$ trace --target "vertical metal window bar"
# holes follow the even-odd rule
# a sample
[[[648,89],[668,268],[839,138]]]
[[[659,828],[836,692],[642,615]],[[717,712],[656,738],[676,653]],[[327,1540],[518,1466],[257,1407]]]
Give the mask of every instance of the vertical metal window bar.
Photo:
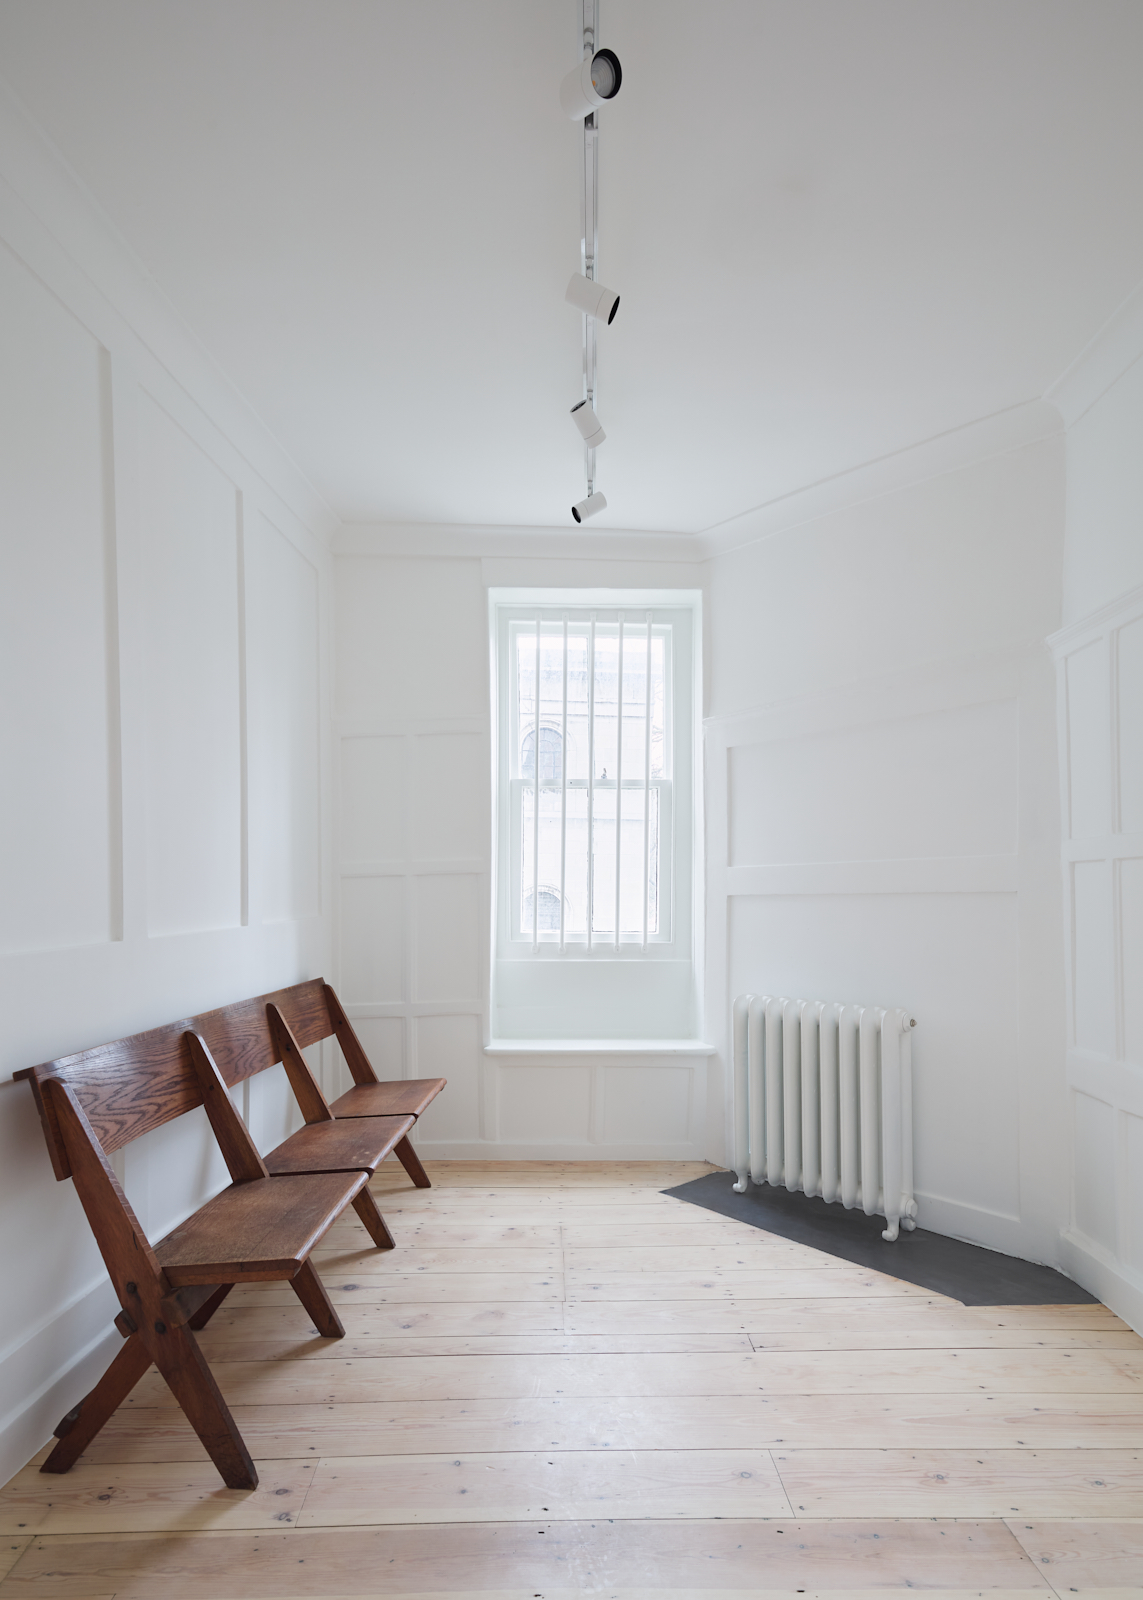
[[[652,614],[649,610],[646,621],[645,745],[644,750],[643,862],[642,949],[646,949],[648,938],[649,908],[649,819],[652,683]]]
[[[583,169],[584,179],[581,196],[581,233],[582,271],[589,280],[594,280],[596,274],[598,239],[598,133],[595,115],[593,111],[583,119]],[[583,315],[582,320],[584,382],[584,397],[594,409],[596,403],[596,319]],[[598,30],[598,0],[583,0],[583,59],[590,60],[595,53]],[[589,495],[595,491],[596,451],[585,446],[585,469]]]
[[[568,620],[565,612],[563,620],[562,691],[561,745],[560,749],[561,771],[560,882],[560,952],[564,952],[566,935],[565,924],[566,916],[565,907],[567,820],[567,778],[568,756],[567,721],[568,691]]]
[[[590,616],[588,658],[588,764],[587,811],[587,950],[591,951],[593,934],[594,846],[594,745],[595,723],[595,649],[596,615],[593,611]]]
[[[538,869],[539,865],[540,793],[541,765],[540,758],[540,681],[541,659],[541,619],[538,614],[536,621],[534,730],[533,829],[533,894],[532,939],[533,950],[538,949],[538,918],[539,896]]]
[[[620,944],[621,880],[620,876],[621,856],[622,750],[623,726],[623,675],[624,615],[621,611],[619,615],[617,688],[617,752],[615,790],[616,795],[615,810],[616,839],[615,844],[615,919],[614,940],[616,951]]]

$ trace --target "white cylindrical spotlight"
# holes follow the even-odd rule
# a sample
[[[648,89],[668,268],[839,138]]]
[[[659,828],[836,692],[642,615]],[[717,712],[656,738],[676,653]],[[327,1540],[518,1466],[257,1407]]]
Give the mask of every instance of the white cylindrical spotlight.
[[[571,409],[571,415],[588,448],[596,448],[606,440],[606,434],[593,409],[585,399]]]
[[[607,502],[603,492],[596,491],[582,501],[572,506],[571,510],[573,518],[577,523],[581,523],[607,507]]]
[[[574,120],[583,118],[617,95],[622,81],[622,69],[617,56],[609,49],[601,49],[566,75],[561,84],[560,95],[561,105],[568,116]]]
[[[619,294],[580,273],[574,273],[569,282],[564,299],[581,311],[608,325],[614,320],[620,300]]]

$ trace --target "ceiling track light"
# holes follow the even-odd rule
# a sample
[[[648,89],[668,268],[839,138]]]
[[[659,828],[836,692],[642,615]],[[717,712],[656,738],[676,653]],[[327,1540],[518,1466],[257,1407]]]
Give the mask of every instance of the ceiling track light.
[[[620,295],[580,273],[574,273],[571,278],[564,299],[592,318],[610,325],[614,320],[619,304]]]
[[[593,450],[605,441],[606,435],[592,406],[586,399],[571,408],[571,415],[588,448]]]
[[[570,118],[577,120],[590,114],[617,94],[622,83],[622,69],[617,56],[610,50],[602,49],[591,55],[586,54],[582,64],[564,77],[560,91],[561,106]],[[597,14],[593,26],[598,27]]]
[[[607,500],[601,491],[595,491],[586,498],[571,507],[572,515],[577,524],[581,523],[607,507]]]
[[[577,8],[582,6],[582,63],[565,76],[560,89],[561,106],[570,118],[583,121],[583,150],[581,200],[581,268],[570,280],[564,299],[581,311],[583,351],[583,398],[572,410],[572,417],[584,440],[587,497],[572,507],[572,516],[577,524],[607,508],[605,496],[596,490],[596,449],[606,436],[596,414],[596,335],[598,324],[611,325],[619,306],[619,294],[596,281],[598,246],[598,108],[616,97],[622,82],[622,67],[614,52],[599,47],[599,0],[577,0]]]

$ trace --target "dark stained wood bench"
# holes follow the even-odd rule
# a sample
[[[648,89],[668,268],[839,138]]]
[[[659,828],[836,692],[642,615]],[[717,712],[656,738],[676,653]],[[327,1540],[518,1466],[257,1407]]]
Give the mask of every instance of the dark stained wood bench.
[[[317,979],[20,1072],[32,1084],[56,1178],[73,1178],[122,1307],[115,1324],[126,1341],[98,1385],[56,1428],[58,1442],[41,1471],[66,1472],[153,1362],[158,1367],[229,1488],[254,1488],[258,1474],[195,1338],[237,1282],[289,1280],[320,1335],[340,1338],[345,1331],[308,1257],[333,1222],[351,1203],[380,1249],[394,1244],[366,1184],[387,1153],[396,1152],[417,1185],[429,1182],[407,1139],[418,1113],[445,1086],[442,1080],[380,1084],[331,989]],[[109,1163],[110,1153],[202,1104],[234,1181],[152,1247]],[[307,1124],[262,1159],[226,1090],[281,1060]],[[362,1111],[340,1116],[328,1105],[301,1052],[310,1044],[334,1034],[341,1042],[356,1084],[343,1101],[364,1089]]]

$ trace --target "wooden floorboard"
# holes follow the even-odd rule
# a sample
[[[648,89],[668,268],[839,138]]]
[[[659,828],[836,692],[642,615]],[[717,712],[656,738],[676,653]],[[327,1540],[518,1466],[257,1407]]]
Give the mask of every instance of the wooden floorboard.
[[[891,1396],[826,1395],[703,1397],[542,1398],[369,1402],[345,1400],[262,1406],[237,1403],[231,1409],[254,1457],[269,1459],[379,1453],[388,1455],[434,1453],[451,1449],[484,1452],[554,1448],[580,1450],[783,1447],[907,1447],[951,1448],[980,1446],[1026,1448],[1143,1448],[1143,1396],[1017,1396],[972,1395]],[[206,1459],[201,1444],[174,1407],[133,1410],[125,1406],[89,1447],[84,1460],[103,1462]]]
[[[813,1522],[789,1518],[738,1521],[548,1522],[446,1524],[429,1527],[294,1529],[268,1533],[224,1533],[174,1538],[159,1535],[49,1536],[34,1540],[0,1590],[1,1599],[34,1594],[40,1600],[265,1600],[452,1595],[558,1595],[739,1594],[761,1600],[820,1591],[848,1596],[917,1588],[955,1595],[1052,1596],[1041,1571],[1002,1520]]]
[[[377,1253],[354,1217],[341,1219],[314,1258],[347,1327],[344,1340],[320,1339],[287,1284],[247,1285],[231,1295],[201,1340],[261,1472],[256,1492],[227,1491],[154,1370],[67,1476],[46,1478],[35,1459],[0,1494],[0,1600],[163,1600],[206,1595],[212,1600],[433,1600],[551,1600],[594,1592],[628,1600],[794,1600],[795,1595],[870,1600],[907,1587],[960,1598],[1143,1600],[1143,1340],[1103,1306],[973,1307],[679,1202],[659,1191],[711,1169],[700,1163],[430,1163],[433,1189],[417,1191],[390,1161],[373,1184],[398,1249]]]
[[[953,1350],[928,1351],[739,1352],[692,1354],[473,1355],[342,1359],[320,1364],[217,1363],[213,1370],[228,1402],[263,1405],[402,1400],[570,1397],[714,1396],[974,1393],[1129,1396],[1143,1406],[1143,1357],[1137,1351]],[[154,1371],[138,1385],[126,1404],[131,1408],[175,1403],[161,1378]]]

